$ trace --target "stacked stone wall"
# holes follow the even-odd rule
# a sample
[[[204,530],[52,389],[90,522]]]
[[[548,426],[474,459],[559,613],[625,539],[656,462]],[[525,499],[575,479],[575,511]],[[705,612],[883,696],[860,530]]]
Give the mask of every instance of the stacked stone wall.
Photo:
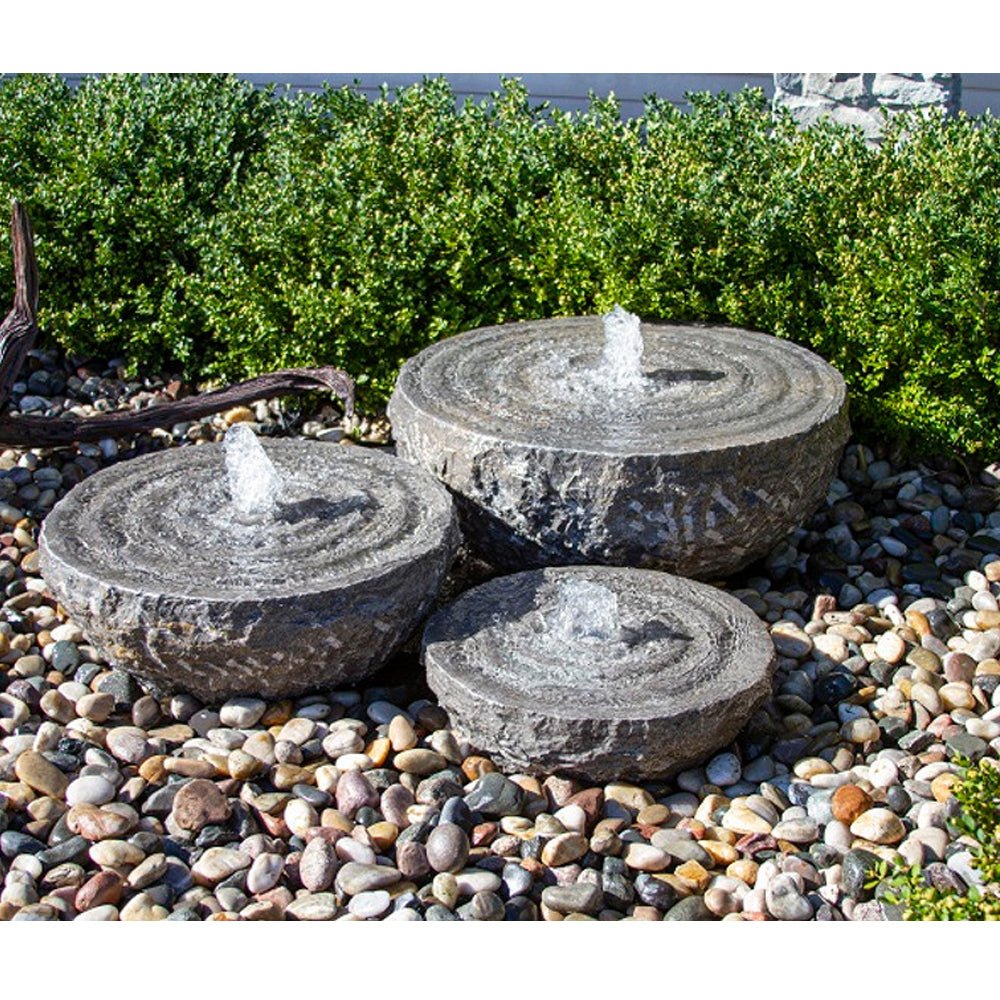
[[[788,108],[802,127],[806,127],[826,117],[838,122],[860,127],[871,142],[878,142],[882,135],[885,120],[883,112],[894,113],[915,108],[936,109],[948,114],[956,114],[961,104],[961,75],[952,73],[775,73],[774,78],[775,87],[774,106]]]

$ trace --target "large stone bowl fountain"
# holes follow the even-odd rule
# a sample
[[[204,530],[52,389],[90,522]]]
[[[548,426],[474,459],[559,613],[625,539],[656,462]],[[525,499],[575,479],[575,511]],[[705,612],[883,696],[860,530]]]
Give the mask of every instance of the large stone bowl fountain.
[[[494,579],[471,590],[433,615],[425,627],[422,653],[429,683],[462,735],[505,766],[530,773],[565,773],[596,781],[664,777],[699,761],[731,741],[769,692],[776,651],[764,624],[738,600],[715,588],[656,571],[598,566],[577,566],[528,571]]]
[[[74,488],[45,518],[39,543],[43,576],[59,601],[110,661],[134,673],[162,692],[180,688],[212,703],[239,693],[278,697],[350,682],[376,670],[413,631],[431,607],[458,544],[458,533],[448,492],[424,472],[384,453],[300,440],[269,440],[261,446],[250,429],[239,425],[228,432],[226,443],[170,450],[133,459],[98,472]]]
[[[388,409],[399,456],[432,472],[453,491],[466,537],[482,557],[502,568],[593,563],[657,568],[704,580],[725,576],[767,552],[821,503],[849,433],[845,385],[838,372],[814,354],[794,344],[747,330],[642,323],[618,308],[607,317],[583,317],[517,323],[468,331],[433,345],[404,364]]]

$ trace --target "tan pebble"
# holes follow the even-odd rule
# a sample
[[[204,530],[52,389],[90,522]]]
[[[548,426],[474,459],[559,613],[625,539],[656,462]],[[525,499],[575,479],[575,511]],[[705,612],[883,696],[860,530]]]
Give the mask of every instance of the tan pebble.
[[[833,765],[828,761],[822,758],[813,756],[813,757],[804,758],[796,762],[793,768],[793,773],[798,777],[807,780],[818,774],[826,774],[833,773],[834,769]]]
[[[717,864],[724,865],[728,865],[737,860],[739,856],[738,851],[730,844],[714,840],[705,839],[699,842],[699,846],[708,853]]]
[[[918,636],[928,636],[933,633],[928,620],[924,614],[920,612],[908,610],[904,614],[905,620]]]
[[[42,821],[49,821],[54,820],[65,813],[69,807],[63,800],[49,796],[42,796],[28,803],[25,811],[35,820]]]
[[[164,755],[154,755],[145,759],[139,766],[138,772],[141,777],[151,784],[159,784],[165,781],[168,773],[164,764],[168,758]]]
[[[165,920],[169,915],[169,911],[164,907],[155,903],[146,893],[140,892],[129,900],[120,910],[119,919],[123,921],[154,921]]]
[[[237,423],[254,422],[255,418],[254,412],[248,407],[243,405],[230,408],[222,413],[222,418],[228,427]]]
[[[661,825],[669,819],[670,813],[670,808],[659,803],[654,803],[641,809],[636,818],[637,822],[642,824],[657,825]]]
[[[240,747],[241,751],[255,757],[267,766],[276,764],[275,751],[275,740],[272,734],[266,731],[260,731],[250,734]]]
[[[94,844],[89,851],[89,856],[94,863],[104,867],[117,869],[139,865],[145,858],[144,852],[139,848],[123,840],[106,840]]]
[[[720,809],[730,807],[733,801],[726,795],[716,793],[705,796],[695,812],[695,819],[704,826],[713,822],[712,817],[715,812]],[[722,824],[727,828],[731,828],[724,824]]]
[[[902,660],[906,652],[906,645],[904,641],[896,632],[886,631],[876,640],[876,653],[879,658],[894,665]]]
[[[393,752],[400,752],[414,748],[417,744],[417,737],[412,725],[404,715],[398,714],[389,723],[388,736]]]
[[[993,658],[989,658],[979,662],[975,672],[977,676],[982,675],[1000,675],[1000,660]]]
[[[971,685],[964,682],[953,682],[944,684],[937,693],[945,710],[950,712],[958,709],[971,710],[975,708],[976,703],[972,691]]]
[[[758,863],[746,858],[741,858],[728,865],[726,869],[726,874],[731,877],[739,879],[748,885],[753,886],[756,880],[759,867]]]
[[[727,845],[734,846],[741,837],[733,831],[725,829],[720,826],[712,826],[705,829],[705,839],[717,841]]]
[[[293,798],[287,804],[283,814],[283,818],[285,823],[295,836],[304,837],[307,830],[314,826],[319,826],[319,817],[314,807],[303,799]]]
[[[381,767],[387,762],[392,748],[391,742],[387,737],[374,740],[365,747],[364,753],[372,762],[375,767]]]
[[[619,856],[623,848],[622,842],[616,833],[607,829],[595,831],[589,842],[591,850],[602,856]]]
[[[0,781],[0,795],[6,799],[15,812],[22,810],[36,797],[34,791],[27,785],[21,782],[10,782]]]
[[[265,768],[265,764],[259,759],[239,749],[235,749],[230,752],[227,758],[227,770],[229,775],[238,780],[248,780],[261,773]]]
[[[683,898],[690,896],[694,893],[691,882],[672,873],[663,872],[654,874],[653,877],[659,879],[673,888],[679,897]]]
[[[325,764],[319,766],[315,772],[315,779],[317,787],[324,791],[334,793],[340,777],[342,773],[339,769],[332,765]]]
[[[113,712],[115,704],[114,696],[108,693],[102,693],[98,692],[85,695],[78,699],[75,705],[76,714],[99,724],[107,720]]]
[[[68,779],[61,771],[41,754],[34,751],[25,751],[18,756],[14,769],[20,781],[42,794],[57,798],[62,798],[68,785]]]
[[[443,756],[433,751],[422,749],[411,749],[396,754],[393,759],[393,764],[399,771],[425,776],[445,769],[448,763]]]
[[[853,835],[880,845],[891,845],[903,840],[906,835],[906,830],[899,817],[889,809],[877,807],[868,810],[860,815],[850,826],[850,830]]]
[[[745,803],[735,799],[730,805],[722,819],[723,828],[742,835],[754,833],[770,833],[772,826],[768,821],[749,808]]]
[[[648,791],[637,786],[621,783],[610,783],[604,787],[604,797],[606,801],[615,801],[637,813],[647,806],[654,804],[654,799]]]
[[[724,917],[739,912],[741,903],[729,892],[721,888],[710,888],[704,893],[704,904],[715,916]]]
[[[584,856],[587,852],[589,846],[587,838],[578,833],[563,833],[546,842],[542,849],[541,857],[542,863],[551,867],[558,867],[572,862]]]
[[[354,823],[335,808],[329,807],[324,809],[320,817],[320,824],[325,827],[350,833],[354,827]]]
[[[163,768],[165,772],[191,778],[211,779],[217,776],[217,768],[211,763],[203,759],[171,757],[165,757],[163,761]]]
[[[134,822],[110,810],[87,804],[81,804],[72,807],[66,815],[66,823],[71,832],[78,833],[87,840],[95,841],[119,838],[133,828]]]
[[[932,686],[926,683],[914,683],[911,688],[910,695],[911,699],[933,716],[941,714],[942,710],[942,704],[939,696]]]
[[[295,785],[300,783],[315,784],[315,775],[314,771],[296,765],[286,764],[278,764],[271,769],[271,781],[275,788],[281,791],[288,791]]]
[[[698,861],[690,860],[676,867],[674,871],[674,876],[691,884],[694,891],[698,893],[703,893],[712,876]]]
[[[239,916],[245,921],[282,921],[282,909],[275,903],[269,900],[260,900],[251,903],[240,910]]]
[[[519,835],[531,835],[534,831],[534,825],[531,820],[521,816],[506,816],[501,818],[499,822],[500,828],[504,833]]]
[[[536,777],[531,775],[517,774],[512,774],[508,776],[511,781],[533,796],[542,796],[543,792],[541,784]]]
[[[386,821],[380,821],[368,827],[368,834],[374,847],[378,852],[383,853],[391,848],[398,836],[400,830],[396,824]]]
[[[42,712],[47,716],[57,722],[65,724],[75,718],[77,714],[72,702],[56,690],[50,689],[42,695],[39,706]]]
[[[953,787],[959,780],[958,776],[949,772],[945,772],[936,776],[931,782],[931,791],[936,801],[943,803],[953,796]]]

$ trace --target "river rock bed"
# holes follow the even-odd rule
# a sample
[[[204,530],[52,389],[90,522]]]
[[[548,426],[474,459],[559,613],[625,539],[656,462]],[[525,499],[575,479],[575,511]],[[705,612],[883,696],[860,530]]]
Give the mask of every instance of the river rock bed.
[[[368,685],[283,701],[241,698],[212,707],[183,694],[157,701],[127,674],[106,664],[52,599],[38,573],[37,530],[43,516],[67,489],[103,465],[156,448],[216,439],[234,420],[252,421],[265,433],[385,443],[385,420],[344,427],[332,406],[303,418],[269,401],[161,432],[74,448],[0,451],[0,883],[0,920],[885,920],[900,915],[866,885],[878,858],[920,862],[935,883],[963,893],[977,878],[967,843],[947,829],[957,809],[955,756],[996,761],[1000,753],[1000,522],[997,469],[900,467],[861,444],[849,445],[825,503],[815,516],[728,588],[768,623],[779,655],[772,695],[731,746],[669,781],[593,786],[555,776],[504,775],[490,760],[488,747],[472,748],[428,695],[412,652]],[[177,380],[124,381],[117,365],[85,367],[37,350],[13,398],[22,411],[36,414],[141,407],[184,390]]]

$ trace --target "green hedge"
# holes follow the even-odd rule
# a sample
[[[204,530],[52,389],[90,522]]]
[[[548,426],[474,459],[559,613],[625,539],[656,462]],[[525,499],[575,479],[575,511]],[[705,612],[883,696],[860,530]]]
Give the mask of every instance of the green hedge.
[[[79,353],[125,354],[135,366],[183,365],[190,372],[234,379],[281,365],[333,363],[355,374],[368,407],[385,401],[400,362],[440,336],[487,323],[608,310],[615,301],[648,319],[725,322],[765,330],[810,346],[839,367],[851,385],[854,422],[919,452],[1000,453],[1000,362],[997,357],[1000,276],[1000,127],[996,120],[897,118],[879,149],[868,148],[858,132],[826,124],[800,133],[787,116],[774,117],[760,91],[721,96],[693,95],[689,114],[651,98],[642,117],[622,123],[615,100],[593,99],[588,112],[567,115],[533,103],[521,84],[509,80],[490,101],[458,107],[446,80],[433,80],[372,101],[350,88],[297,97],[256,90],[232,77],[99,77],[72,91],[56,78],[20,75],[0,85],[0,195],[21,197],[34,219],[42,277],[42,323],[50,334]]]

